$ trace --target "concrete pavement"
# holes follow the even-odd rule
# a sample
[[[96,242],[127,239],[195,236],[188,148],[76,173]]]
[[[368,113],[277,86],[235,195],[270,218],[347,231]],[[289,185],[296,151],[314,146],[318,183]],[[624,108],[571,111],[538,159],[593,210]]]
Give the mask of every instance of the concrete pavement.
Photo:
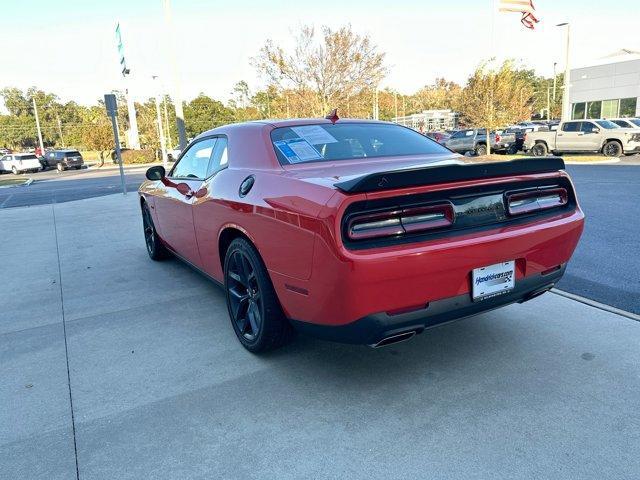
[[[0,479],[110,479],[461,478],[636,478],[640,467],[640,323],[553,294],[428,331],[407,343],[376,350],[299,337],[292,345],[266,356],[253,356],[241,348],[230,327],[220,289],[177,261],[150,262],[144,248],[136,196],[112,195],[75,202],[0,211],[3,244],[20,246],[0,252],[0,270],[4,288],[0,324]]]

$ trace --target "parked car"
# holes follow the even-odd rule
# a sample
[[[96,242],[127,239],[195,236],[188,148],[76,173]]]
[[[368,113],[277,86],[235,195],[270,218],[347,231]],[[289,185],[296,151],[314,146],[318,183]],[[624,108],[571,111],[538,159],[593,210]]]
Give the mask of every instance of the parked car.
[[[616,119],[610,119],[612,122],[619,126],[623,128],[633,128],[635,129],[640,128],[640,118],[618,118]]]
[[[81,169],[84,165],[84,161],[82,156],[78,150],[68,149],[61,149],[57,150],[47,151],[43,158],[44,167],[55,167],[59,171],[63,171],[69,168]]]
[[[451,133],[443,132],[430,131],[425,133],[426,136],[430,138],[443,145],[445,144],[447,140],[451,137]]]
[[[502,130],[506,134],[510,134],[514,135],[515,141],[511,146],[508,151],[509,154],[514,154],[521,150],[522,150],[526,133],[534,131],[534,128],[530,127],[512,126]]]
[[[543,156],[551,152],[555,154],[586,152],[601,152],[605,155],[615,157],[626,154],[640,153],[640,129],[636,130],[623,128],[608,120],[597,119],[599,120],[574,120],[561,123],[557,131],[540,131],[527,134],[524,145],[525,152],[530,150],[534,156]]]
[[[223,126],[201,134],[189,144],[178,162],[167,173],[161,165],[149,168],[139,192],[146,250],[153,261],[174,254],[223,286],[232,327],[242,346],[255,353],[286,344],[294,329],[327,339],[379,347],[406,340],[432,326],[513,303],[526,301],[548,291],[560,279],[582,233],[584,216],[578,205],[572,184],[560,158],[514,160],[510,162],[478,163],[454,153],[414,130],[392,123],[364,120],[339,120],[335,114],[328,119],[306,119],[253,122]]]
[[[13,174],[17,174],[27,172],[35,172],[40,170],[41,166],[39,160],[34,154],[26,153],[19,153],[17,154],[12,154],[4,155],[0,160],[0,172],[12,172]]]
[[[487,139],[486,130],[482,129],[465,129],[454,133],[445,143],[446,147],[455,152],[464,154],[471,151],[477,155],[486,155],[487,151]],[[491,151],[495,153],[505,153],[511,149],[516,140],[514,134],[505,134],[501,135],[495,132],[490,132],[490,141]]]

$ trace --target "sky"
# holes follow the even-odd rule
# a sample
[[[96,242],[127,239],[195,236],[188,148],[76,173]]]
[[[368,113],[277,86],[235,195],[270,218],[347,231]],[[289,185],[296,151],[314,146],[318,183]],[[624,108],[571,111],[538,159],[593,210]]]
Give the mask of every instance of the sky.
[[[542,75],[552,76],[554,62],[558,62],[558,71],[564,70],[564,29],[554,25],[568,20],[571,24],[571,66],[585,66],[621,48],[640,50],[640,0],[534,0],[540,22],[534,32],[521,26],[518,13],[498,13],[493,7],[499,0],[461,0],[444,2],[435,0],[296,0],[207,0],[172,0],[173,26],[169,33],[164,17],[162,0],[0,0],[3,22],[3,33],[0,45],[0,87],[13,86],[24,89],[33,86],[56,93],[62,100],[75,100],[83,104],[93,104],[110,90],[128,88],[135,99],[149,98],[157,91],[172,92],[174,76],[178,78],[183,97],[188,100],[201,92],[223,101],[229,99],[235,82],[245,79],[253,90],[263,86],[250,61],[269,38],[285,48],[292,45],[292,34],[303,25],[339,27],[348,23],[359,34],[367,34],[385,55],[389,73],[381,85],[408,94],[440,77],[464,84],[468,76],[482,60],[492,56],[498,59],[513,58]],[[131,75],[125,83],[120,74],[114,29],[119,21],[121,25],[125,54]],[[176,68],[170,68],[168,40],[172,35],[176,48]]]

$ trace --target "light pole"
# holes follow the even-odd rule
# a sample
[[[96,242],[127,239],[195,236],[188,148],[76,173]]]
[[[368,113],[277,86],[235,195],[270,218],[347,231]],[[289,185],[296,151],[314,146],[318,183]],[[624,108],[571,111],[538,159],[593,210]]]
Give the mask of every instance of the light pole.
[[[161,149],[163,164],[165,171],[168,167],[168,157],[167,152],[164,132],[159,99],[160,89],[156,87],[155,101],[159,139]],[[152,78],[157,85],[156,81],[158,77],[154,75]]]
[[[556,73],[557,62],[554,62],[553,65],[553,99],[554,103],[556,99],[556,78],[557,74]]]
[[[39,118],[36,102],[35,97],[32,97],[32,99],[34,111],[36,123],[37,131],[41,153],[42,156],[44,156],[44,148]]]
[[[556,26],[561,27],[566,26],[566,39],[565,62],[564,85],[564,89],[562,103],[562,111],[561,120],[564,121],[570,120],[571,117],[569,95],[570,83],[570,65],[569,61],[570,53],[570,25],[567,21],[556,25]]]
[[[183,108],[183,103],[180,90],[178,69],[176,64],[175,45],[173,39],[173,24],[170,0],[163,0],[164,10],[166,25],[166,34],[168,38],[170,67],[173,74],[174,92],[174,98],[176,117],[176,123],[178,134],[179,147],[182,152],[186,148],[187,142]]]

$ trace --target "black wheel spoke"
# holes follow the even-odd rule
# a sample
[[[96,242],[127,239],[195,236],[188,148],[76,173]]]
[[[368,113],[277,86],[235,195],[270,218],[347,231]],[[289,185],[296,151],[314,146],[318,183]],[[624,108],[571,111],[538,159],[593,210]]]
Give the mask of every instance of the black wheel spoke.
[[[248,317],[251,327],[253,335],[257,335],[259,331],[259,325],[260,321],[259,312],[257,306],[254,302],[251,302],[249,308],[248,313]]]

